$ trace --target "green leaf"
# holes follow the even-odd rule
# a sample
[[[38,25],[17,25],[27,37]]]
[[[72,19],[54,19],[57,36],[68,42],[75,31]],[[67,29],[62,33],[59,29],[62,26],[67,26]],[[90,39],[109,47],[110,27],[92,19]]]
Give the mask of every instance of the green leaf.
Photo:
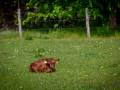
[[[57,28],[58,26],[58,24],[56,24],[55,23],[54,28]]]
[[[25,19],[22,23],[22,25],[25,25]]]
[[[38,18],[40,19],[42,15],[41,13],[38,13]]]
[[[44,17],[44,21],[48,20],[47,19],[47,17]]]
[[[70,19],[74,19],[73,18],[71,14],[68,14],[68,16]]]

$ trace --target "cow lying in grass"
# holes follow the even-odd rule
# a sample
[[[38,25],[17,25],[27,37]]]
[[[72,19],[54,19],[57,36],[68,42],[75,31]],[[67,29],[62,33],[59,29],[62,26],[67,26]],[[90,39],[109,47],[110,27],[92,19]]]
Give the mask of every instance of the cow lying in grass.
[[[57,71],[55,69],[55,64],[61,59],[48,58],[50,59],[41,59],[32,63],[31,64],[29,68],[29,72],[34,72],[39,73],[43,72],[44,73],[53,72]]]

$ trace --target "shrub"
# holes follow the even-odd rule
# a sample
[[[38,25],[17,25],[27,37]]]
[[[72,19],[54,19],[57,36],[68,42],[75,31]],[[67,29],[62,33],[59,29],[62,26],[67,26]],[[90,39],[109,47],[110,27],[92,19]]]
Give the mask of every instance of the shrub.
[[[33,39],[32,35],[28,35],[27,33],[25,40],[33,40]]]
[[[104,27],[100,28],[97,28],[97,34],[100,36],[110,36],[111,34],[110,28],[108,24],[107,25],[103,24],[102,26]]]

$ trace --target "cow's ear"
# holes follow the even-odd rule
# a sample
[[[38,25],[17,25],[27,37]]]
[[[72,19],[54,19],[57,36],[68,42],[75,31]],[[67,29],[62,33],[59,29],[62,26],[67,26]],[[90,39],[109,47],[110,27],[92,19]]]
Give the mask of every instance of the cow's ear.
[[[61,59],[55,59],[55,61],[59,61]]]
[[[56,65],[60,59],[56,59],[55,62]]]

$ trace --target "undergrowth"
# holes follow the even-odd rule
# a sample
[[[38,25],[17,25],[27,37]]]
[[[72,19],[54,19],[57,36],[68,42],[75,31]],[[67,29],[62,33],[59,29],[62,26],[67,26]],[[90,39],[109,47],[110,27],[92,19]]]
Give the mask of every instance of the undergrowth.
[[[26,40],[41,39],[60,39],[64,38],[62,39],[66,38],[73,39],[86,38],[87,36],[86,30],[84,28],[82,29],[60,29],[45,31],[34,30],[28,31],[24,31],[23,29],[22,34],[22,38],[26,39]],[[102,37],[100,36],[105,37],[112,37],[110,36],[119,37],[120,35],[120,31],[118,30],[113,31],[115,30],[109,30],[109,29],[107,26],[106,29],[101,28],[93,29],[95,30],[91,29],[90,34],[91,32],[91,37],[97,38],[98,37]],[[19,32],[14,30],[9,30],[7,31],[0,31],[0,39],[8,39],[17,38],[15,39],[19,38]]]

